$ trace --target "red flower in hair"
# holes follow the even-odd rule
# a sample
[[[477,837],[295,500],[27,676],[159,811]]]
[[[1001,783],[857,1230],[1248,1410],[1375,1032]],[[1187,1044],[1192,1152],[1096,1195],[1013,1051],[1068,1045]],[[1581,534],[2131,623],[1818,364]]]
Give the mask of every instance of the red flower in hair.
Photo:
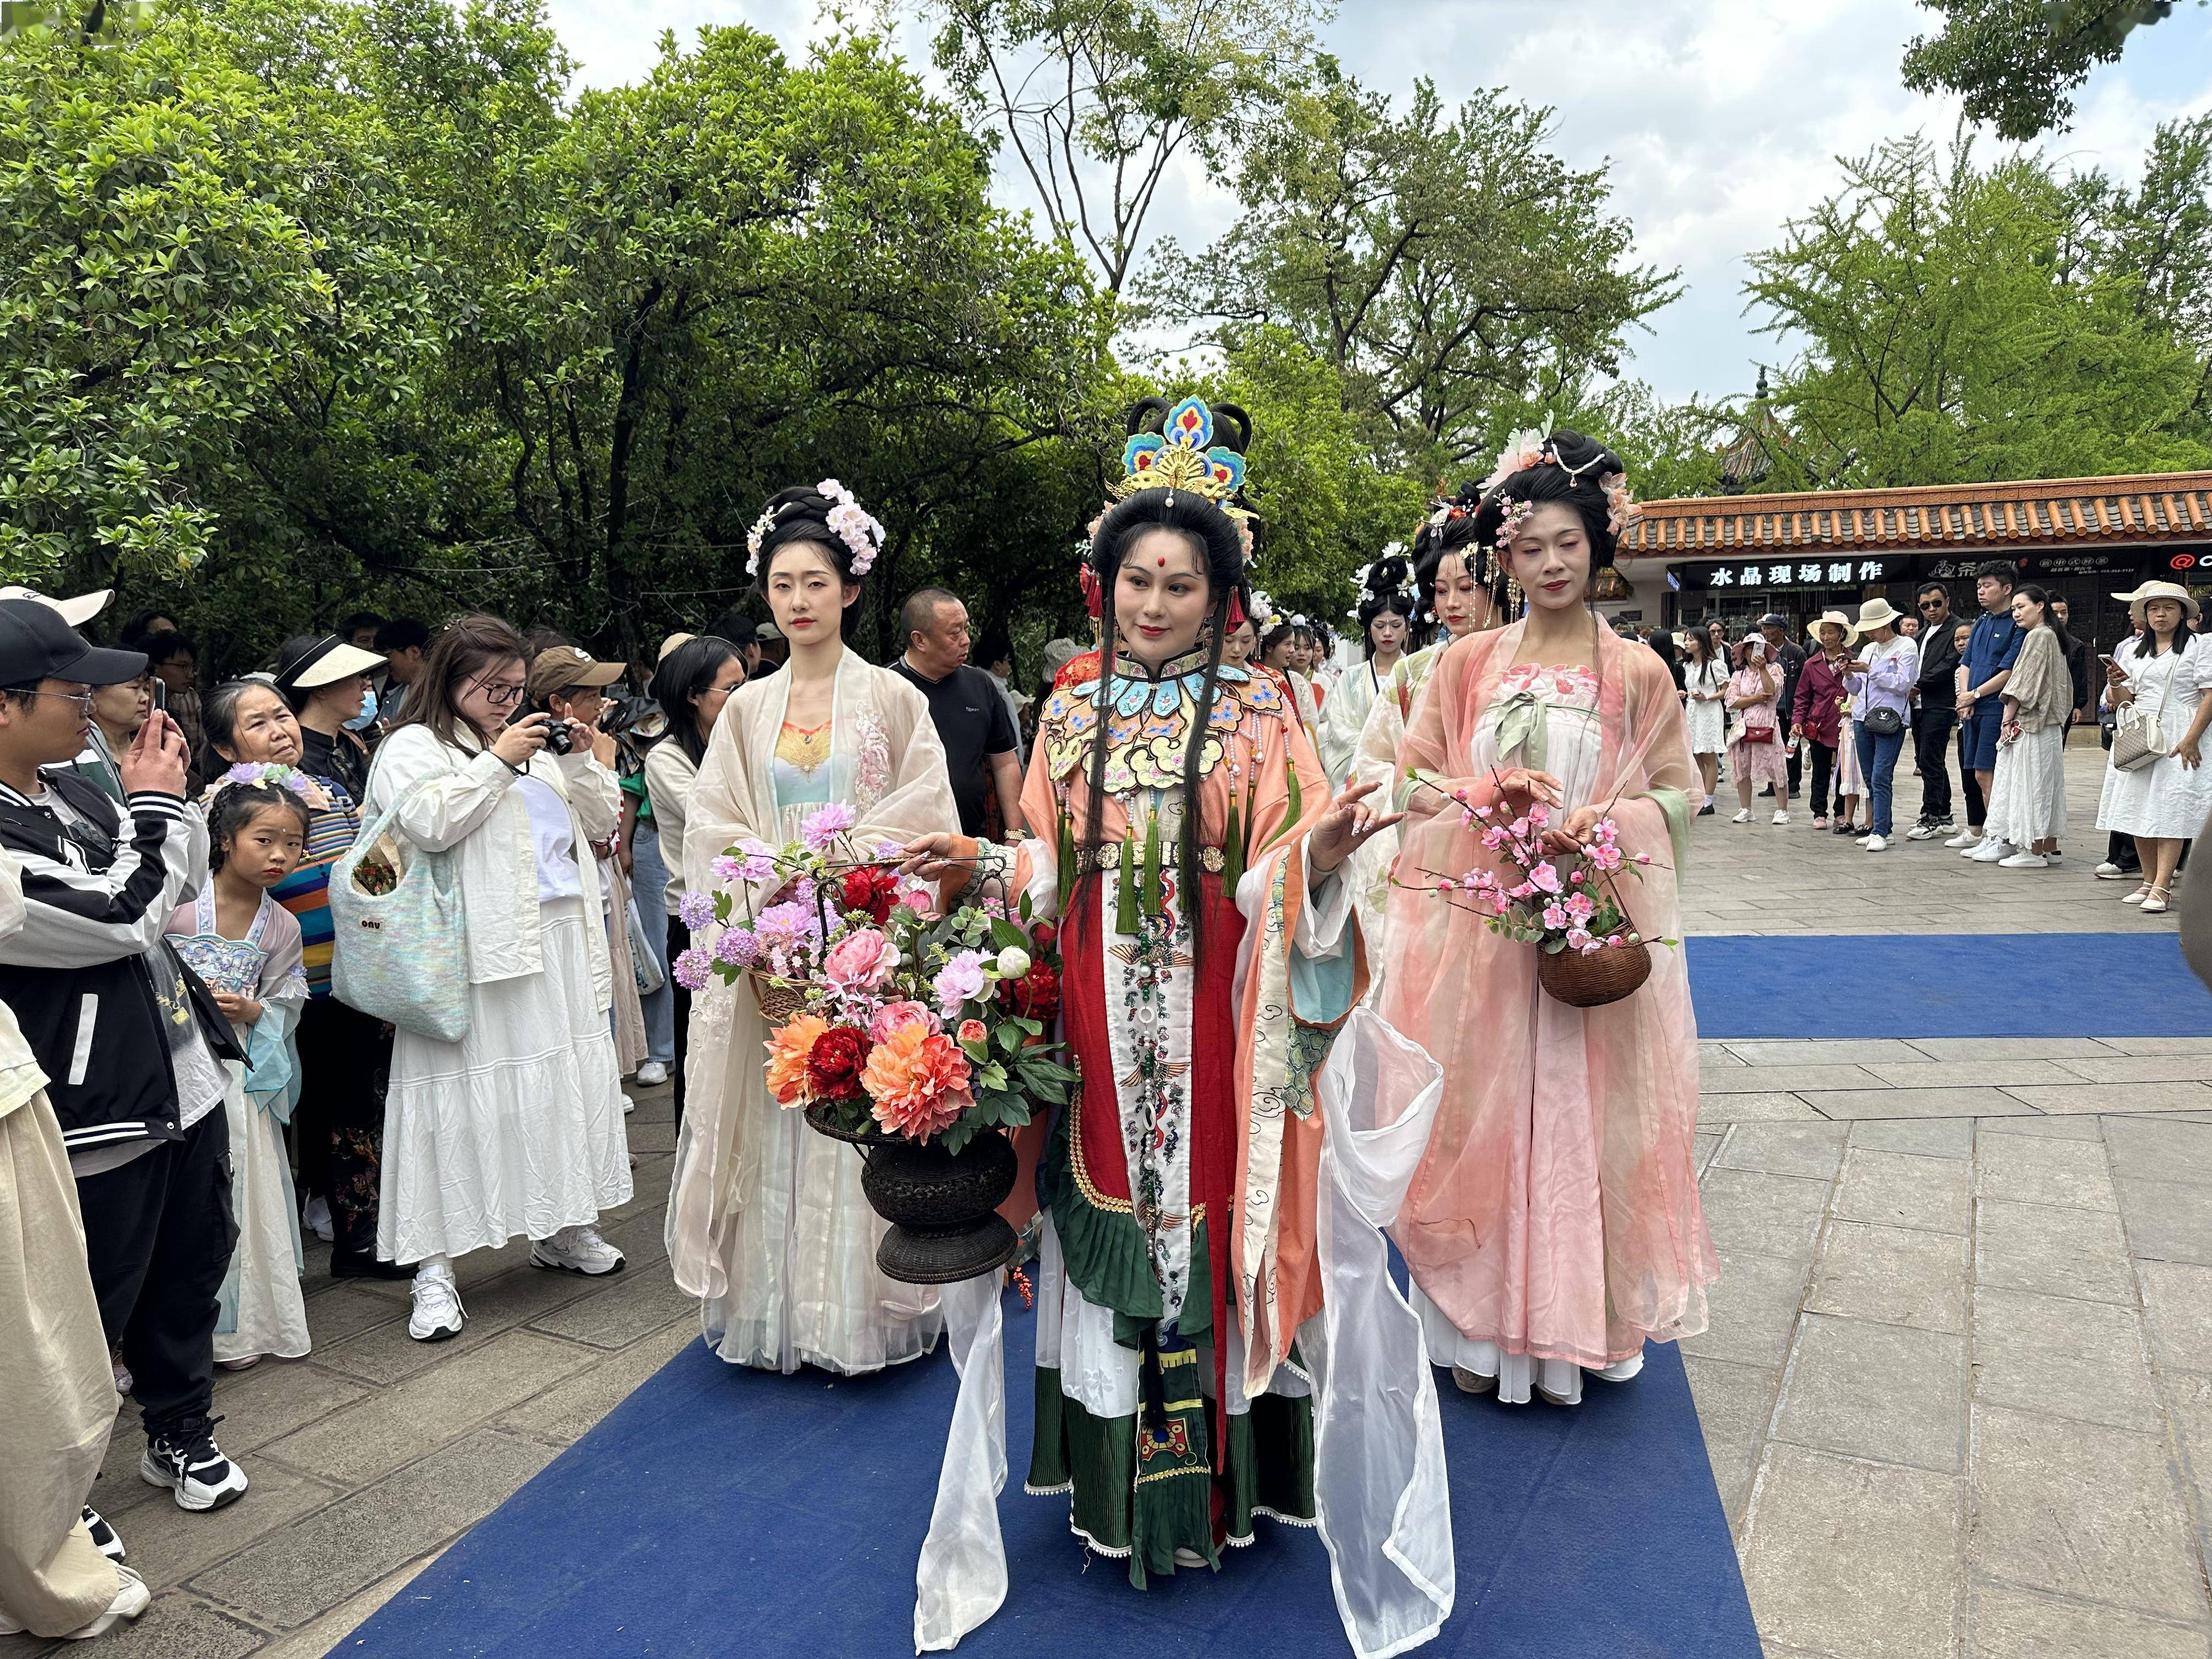
[[[830,1028],[817,1039],[806,1061],[809,1091],[814,1098],[827,1100],[844,1098],[860,1092],[861,1074],[867,1060],[870,1046],[865,1035],[853,1028],[841,1025]]]
[[[864,912],[879,927],[887,923],[898,898],[897,878],[895,870],[884,866],[864,866],[845,872],[841,883],[843,905],[848,910]]]

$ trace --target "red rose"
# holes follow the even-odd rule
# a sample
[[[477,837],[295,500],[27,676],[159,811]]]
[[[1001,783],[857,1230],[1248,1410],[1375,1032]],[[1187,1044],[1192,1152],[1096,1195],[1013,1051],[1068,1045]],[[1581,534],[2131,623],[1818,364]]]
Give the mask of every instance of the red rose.
[[[963,1043],[985,1042],[988,1035],[988,1029],[981,1020],[970,1018],[961,1022],[957,1033],[957,1040]]]
[[[806,1062],[810,1092],[817,1099],[839,1099],[859,1092],[860,1075],[868,1058],[869,1040],[860,1031],[847,1026],[835,1026],[817,1039]]]
[[[1030,936],[1033,953],[1038,956],[1052,951],[1055,945],[1058,935],[1056,927],[1048,922],[1040,923],[1032,929]]]
[[[999,994],[1001,1005],[1021,1015],[1047,1022],[1057,1017],[1060,1010],[1061,991],[1058,972],[1048,964],[1038,963],[1019,981],[1002,981]]]
[[[878,927],[887,923],[897,898],[897,878],[895,871],[884,866],[866,866],[847,871],[841,882],[844,907],[848,910],[866,913]]]

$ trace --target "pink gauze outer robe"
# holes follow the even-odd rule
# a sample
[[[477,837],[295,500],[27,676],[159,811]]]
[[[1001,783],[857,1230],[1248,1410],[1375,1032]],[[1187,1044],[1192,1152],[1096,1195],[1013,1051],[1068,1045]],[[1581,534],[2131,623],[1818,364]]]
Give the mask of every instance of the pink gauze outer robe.
[[[1646,1341],[1698,1334],[1708,1324],[1705,1289],[1718,1271],[1700,1208],[1692,1152],[1698,1102],[1696,1030],[1682,948],[1655,942],[1679,935],[1674,844],[1686,824],[1683,797],[1697,781],[1680,706],[1663,663],[1597,628],[1600,752],[1591,803],[1609,808],[1625,854],[1649,854],[1652,865],[1618,878],[1619,894],[1654,956],[1650,978],[1629,999],[1585,1012],[1553,1000],[1538,987],[1538,947],[1492,933],[1474,914],[1436,895],[1435,878],[1495,864],[1449,799],[1407,781],[1414,770],[1484,805],[1496,801],[1494,772],[1472,776],[1474,742],[1524,635],[1520,624],[1457,641],[1437,664],[1401,749],[1399,798],[1407,809],[1389,912],[1383,1015],[1443,1066],[1446,1087],[1435,1127],[1393,1234],[1419,1285],[1464,1336],[1528,1355],[1595,1368],[1627,1359]]]

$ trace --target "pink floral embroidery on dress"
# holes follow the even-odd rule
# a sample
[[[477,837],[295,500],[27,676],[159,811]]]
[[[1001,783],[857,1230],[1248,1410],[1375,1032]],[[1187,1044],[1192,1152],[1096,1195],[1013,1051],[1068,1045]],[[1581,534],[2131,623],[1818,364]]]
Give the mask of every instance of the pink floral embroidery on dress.
[[[1575,666],[1558,666],[1531,663],[1513,665],[1501,677],[1498,696],[1529,691],[1547,705],[1595,707],[1600,683],[1595,670]]]
[[[887,728],[879,715],[871,713],[856,715],[854,725],[859,739],[855,789],[857,806],[866,807],[878,801],[889,787],[893,777],[893,763]]]

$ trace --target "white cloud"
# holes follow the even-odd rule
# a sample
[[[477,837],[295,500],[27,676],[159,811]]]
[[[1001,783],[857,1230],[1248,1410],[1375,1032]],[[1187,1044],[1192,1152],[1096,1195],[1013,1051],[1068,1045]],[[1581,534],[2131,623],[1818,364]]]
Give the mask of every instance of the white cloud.
[[[1346,0],[1326,43],[1363,82],[1400,94],[1426,72],[1449,100],[1488,85],[1557,111],[1556,149],[1575,167],[1611,158],[1615,209],[1632,220],[1644,259],[1681,270],[1687,292],[1637,339],[1632,369],[1668,396],[1747,391],[1756,360],[1775,361],[1787,351],[1741,313],[1747,254],[1778,240],[1782,224],[1839,185],[1836,159],[1917,128],[1947,140],[1957,119],[1956,102],[1908,94],[1898,74],[1905,42],[1934,21],[1913,0]],[[2054,156],[2131,176],[2157,122],[2212,108],[2212,14],[2191,6],[2141,34],[2120,65],[2100,70],[2082,93],[2076,126],[2049,144]],[[660,29],[745,21],[775,33],[794,52],[823,27],[811,0],[551,0],[552,19],[592,84],[617,83],[646,71]],[[1155,228],[1200,245],[1228,222],[1234,204],[1194,166],[1179,170],[1161,193]],[[1019,180],[1003,169],[1000,195],[1012,205],[1030,205]],[[916,61],[927,60],[922,35],[909,25],[901,37]]]

